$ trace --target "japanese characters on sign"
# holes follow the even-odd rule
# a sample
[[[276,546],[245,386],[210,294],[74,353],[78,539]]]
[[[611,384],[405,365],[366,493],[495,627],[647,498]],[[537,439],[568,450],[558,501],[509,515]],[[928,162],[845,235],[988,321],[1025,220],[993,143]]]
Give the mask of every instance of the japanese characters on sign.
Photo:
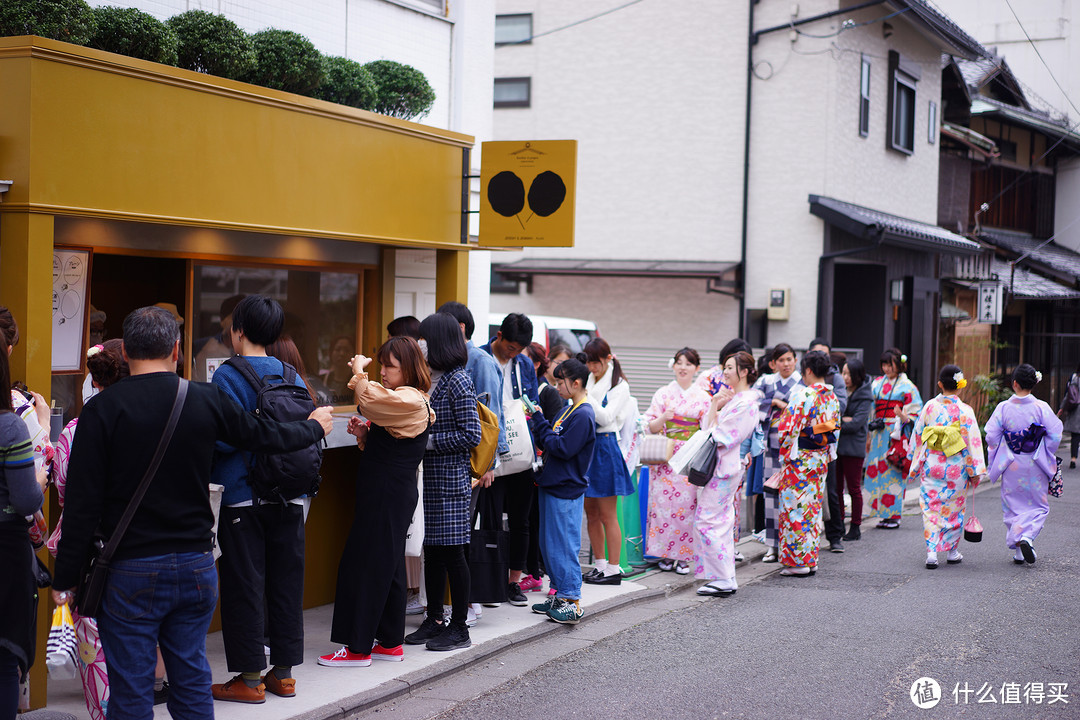
[[[977,309],[979,323],[1000,324],[1002,319],[1003,291],[1001,283],[996,281],[979,282],[978,304]]]

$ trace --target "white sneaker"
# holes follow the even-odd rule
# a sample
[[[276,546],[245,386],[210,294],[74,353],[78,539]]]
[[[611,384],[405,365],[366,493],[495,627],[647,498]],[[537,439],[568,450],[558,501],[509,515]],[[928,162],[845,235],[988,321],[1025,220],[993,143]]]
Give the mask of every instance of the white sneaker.
[[[469,606],[466,622],[466,626],[471,627],[475,626],[482,617],[483,611],[481,605],[474,603]]]
[[[760,532],[755,532],[751,534],[751,538],[756,541],[762,544],[766,544],[765,533],[764,531],[758,531]]]
[[[420,602],[419,593],[410,592],[407,599],[406,615],[417,615],[425,612],[425,606]]]
[[[734,554],[733,558],[735,562],[744,562],[746,559],[744,555],[741,552],[737,551]]]

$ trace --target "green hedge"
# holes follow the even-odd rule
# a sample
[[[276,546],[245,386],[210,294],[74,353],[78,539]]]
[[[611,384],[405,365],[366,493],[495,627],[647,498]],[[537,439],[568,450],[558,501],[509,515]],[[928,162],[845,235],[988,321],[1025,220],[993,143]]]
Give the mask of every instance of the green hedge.
[[[338,104],[369,110],[374,106],[377,90],[374,79],[369,71],[356,61],[341,57],[323,57],[324,83],[314,92],[314,97]]]
[[[176,65],[178,58],[178,39],[176,33],[165,24],[151,15],[133,8],[121,8],[110,6],[104,6],[93,9],[96,23],[96,30],[88,45],[95,48],[168,65]]]
[[[435,100],[435,93],[421,72],[410,66],[388,60],[377,60],[364,65],[374,78],[377,89],[376,99],[372,110],[385,115],[405,119],[421,118],[429,112]]]
[[[192,10],[172,17],[166,23],[178,38],[178,66],[184,68],[231,79],[241,79],[255,68],[256,57],[250,37],[238,26],[224,16],[198,10]]]
[[[94,14],[90,6],[83,0],[0,0],[0,36],[35,35],[85,46],[94,33]]]
[[[270,88],[306,95],[312,94],[323,82],[323,66],[321,54],[307,38],[295,32],[276,29],[267,29],[250,36],[255,51],[256,61],[252,69],[242,77],[244,81]]]

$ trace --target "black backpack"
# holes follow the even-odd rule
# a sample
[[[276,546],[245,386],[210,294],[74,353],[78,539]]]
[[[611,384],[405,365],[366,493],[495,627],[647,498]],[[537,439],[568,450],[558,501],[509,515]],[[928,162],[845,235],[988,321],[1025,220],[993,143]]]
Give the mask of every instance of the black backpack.
[[[317,494],[321,480],[319,473],[323,456],[322,444],[317,442],[300,450],[272,454],[254,453],[248,468],[248,480],[255,496],[264,500],[283,502],[305,495],[311,497]],[[260,378],[250,363],[242,356],[235,356],[225,361],[238,371],[256,392],[255,415],[281,422],[305,420],[316,407],[306,388],[294,384],[298,373],[290,364],[283,362],[284,376],[270,375]]]

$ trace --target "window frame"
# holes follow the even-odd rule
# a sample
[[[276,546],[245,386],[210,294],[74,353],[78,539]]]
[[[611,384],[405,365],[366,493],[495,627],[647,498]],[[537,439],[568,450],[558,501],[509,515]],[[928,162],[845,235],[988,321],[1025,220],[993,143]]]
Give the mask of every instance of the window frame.
[[[523,45],[532,43],[533,33],[533,13],[508,13],[504,14],[497,14],[495,18],[496,35],[500,18],[528,18],[528,33],[526,38],[522,40],[499,41],[495,40],[495,46],[499,47],[507,45]]]
[[[915,148],[916,109],[918,98],[917,84],[921,77],[921,72],[918,65],[905,60],[895,51],[889,51],[889,76],[886,145],[888,149],[907,155],[913,155]],[[908,105],[904,120],[910,122],[910,148],[898,142],[897,134],[901,129],[899,114],[904,107],[899,98],[902,92],[911,94],[911,101]]]
[[[859,113],[859,135],[864,138],[869,136],[870,112],[870,87],[872,71],[872,65],[869,57],[865,55],[861,55],[860,74],[860,85],[859,92],[860,96]]]
[[[928,104],[928,133],[927,137],[928,143],[932,145],[936,143],[938,124],[938,119],[937,115],[938,111],[937,103],[931,99]]]
[[[501,108],[526,108],[531,107],[531,76],[525,76],[523,77],[506,77],[494,79],[494,85],[497,86],[501,83],[523,82],[525,87],[525,100],[508,100],[501,101],[493,99],[493,107],[498,109]]]

